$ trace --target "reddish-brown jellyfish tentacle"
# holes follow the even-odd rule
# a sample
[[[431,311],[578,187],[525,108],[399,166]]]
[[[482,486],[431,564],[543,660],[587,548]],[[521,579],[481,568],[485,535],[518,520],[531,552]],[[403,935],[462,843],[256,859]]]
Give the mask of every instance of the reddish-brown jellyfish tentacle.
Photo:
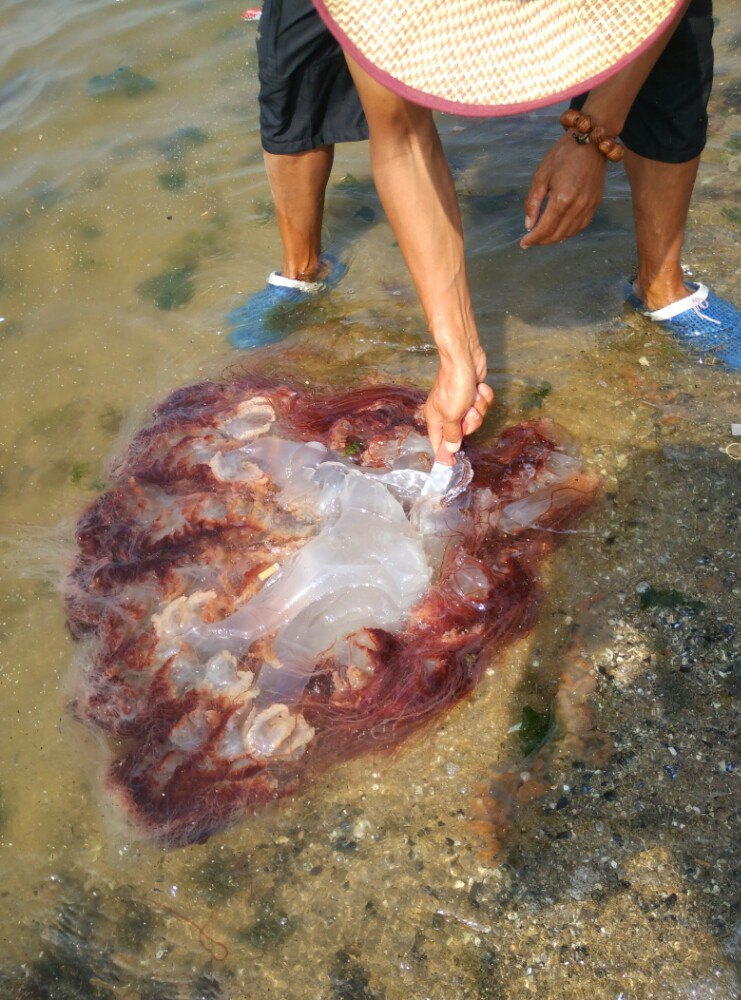
[[[422,416],[423,392],[404,386],[365,385],[351,390],[315,389],[234,370],[222,381],[206,381],[174,391],[130,444],[112,472],[112,486],[83,513],[77,527],[78,558],[67,582],[66,607],[71,633],[85,644],[89,655],[73,710],[107,737],[111,754],[106,785],[130,820],[168,847],[197,842],[254,808],[297,790],[302,779],[358,754],[394,746],[468,694],[480,680],[484,650],[502,646],[533,626],[539,603],[538,570],[565,527],[587,508],[598,486],[569,440],[548,421],[527,422],[508,429],[495,441],[468,449],[474,477],[467,490],[444,503],[418,494],[431,462]]]

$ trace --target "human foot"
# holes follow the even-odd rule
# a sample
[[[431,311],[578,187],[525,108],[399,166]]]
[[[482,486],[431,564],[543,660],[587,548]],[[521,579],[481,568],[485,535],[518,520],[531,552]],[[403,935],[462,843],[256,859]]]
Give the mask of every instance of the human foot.
[[[741,315],[734,305],[718,296],[703,283],[686,283],[684,296],[658,309],[648,309],[642,299],[640,287],[635,283],[629,286],[627,298],[628,303],[649,319],[670,331],[675,338],[701,355],[712,355],[735,371],[741,367]]]
[[[330,253],[320,255],[318,271],[308,280],[301,278],[289,278],[278,272],[271,273],[264,288],[248,297],[244,304],[228,314],[227,319],[230,328],[229,341],[235,347],[245,349],[272,344],[288,334],[300,316],[296,311],[297,307],[313,301],[320,295],[337,285],[348,268]]]

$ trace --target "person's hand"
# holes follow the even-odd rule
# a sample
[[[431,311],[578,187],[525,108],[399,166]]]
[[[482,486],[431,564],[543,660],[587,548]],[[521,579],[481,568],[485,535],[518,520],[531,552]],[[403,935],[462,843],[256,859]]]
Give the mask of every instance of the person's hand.
[[[441,355],[440,367],[424,408],[428,433],[435,455],[443,441],[451,453],[458,452],[464,436],[472,433],[480,427],[487,412],[494,399],[494,392],[483,380],[486,374],[486,359],[482,348],[478,346],[460,357],[448,358]]]
[[[557,243],[575,235],[588,226],[603,195],[607,159],[591,144],[578,145],[570,133],[566,133],[549,150],[534,173],[525,204],[525,228],[530,231],[520,241],[520,248]],[[544,211],[543,204],[547,196],[547,203]]]

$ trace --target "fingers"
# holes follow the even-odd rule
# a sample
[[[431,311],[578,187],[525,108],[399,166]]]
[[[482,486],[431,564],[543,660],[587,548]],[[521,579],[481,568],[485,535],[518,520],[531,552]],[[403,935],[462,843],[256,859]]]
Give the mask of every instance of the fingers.
[[[451,454],[455,454],[461,447],[463,434],[461,419],[444,419],[442,427],[442,431],[443,441],[447,449]]]
[[[493,404],[495,396],[493,389],[487,384],[482,382],[477,384],[477,392],[487,403],[487,407]]]
[[[472,406],[463,419],[462,426],[463,435],[467,436],[479,429],[483,422],[483,416]]]
[[[494,392],[485,382],[475,383],[476,387],[472,404],[467,406],[470,395],[465,393],[461,404],[452,396],[441,392],[438,383],[434,386],[425,405],[425,417],[428,435],[435,455],[442,442],[452,455],[460,449],[463,437],[479,429],[494,399]],[[466,407],[461,415],[460,405]]]
[[[525,228],[529,231],[533,228],[540,215],[542,206],[547,194],[547,183],[545,179],[545,175],[538,169],[533,176],[530,187],[524,203],[525,209]]]
[[[466,413],[463,419],[463,432],[465,436],[481,425],[489,407],[489,401],[477,391],[477,396],[473,404]]]
[[[570,205],[563,195],[556,196],[552,195],[549,199],[545,210],[535,227],[523,237],[520,243],[521,248],[536,245],[545,245],[553,242],[555,234],[559,230],[564,219],[564,213],[568,211]]]
[[[562,242],[578,234],[588,227],[594,212],[581,210],[572,214],[567,218],[563,219],[561,224],[546,242],[549,244],[554,244]]]
[[[446,418],[438,412],[435,408],[428,405],[426,409],[426,415],[427,431],[434,455],[436,455],[442,444],[453,455],[460,450],[464,434],[469,432],[464,429],[464,422],[467,418],[468,414],[462,419],[454,417]],[[472,406],[471,410],[478,416],[477,412]]]
[[[520,248],[539,245],[548,245],[560,242],[577,234],[587,227],[593,215],[596,205],[592,206],[587,200],[575,195],[559,194],[550,197],[545,211],[537,224],[520,242]]]
[[[529,212],[530,200],[542,207],[543,194],[541,184],[541,178],[545,181],[547,200],[545,207],[530,232],[526,233],[519,243],[522,248],[556,243],[575,235],[588,225],[602,197],[606,168],[606,160],[594,146],[578,146],[567,134],[554,144],[536,174],[526,204],[528,215],[526,222],[534,221]]]
[[[484,395],[477,387],[477,394],[471,409],[475,409],[483,419],[485,416],[491,402],[491,399]],[[490,387],[486,386],[484,387],[487,389]],[[493,392],[491,397],[493,400]]]
[[[485,383],[480,383],[477,387],[477,395],[473,405],[468,410],[463,419],[462,428],[464,437],[471,434],[480,428],[487,413],[489,408],[494,400],[494,391]]]
[[[434,399],[434,389],[426,401],[424,408],[424,414],[427,427],[427,432],[432,448],[433,453],[436,455],[441,446],[443,441],[445,422],[444,417]],[[453,437],[460,436],[460,431],[454,432]]]
[[[433,453],[436,455],[442,443],[443,438],[442,427],[442,423],[433,421],[429,416],[426,420],[428,437],[429,437]]]

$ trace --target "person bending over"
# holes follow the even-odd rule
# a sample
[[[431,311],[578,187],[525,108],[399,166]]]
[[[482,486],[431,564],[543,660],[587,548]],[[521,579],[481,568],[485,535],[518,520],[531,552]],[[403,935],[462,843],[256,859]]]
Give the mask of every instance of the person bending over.
[[[344,53],[307,0],[265,0],[258,39],[261,137],[283,250],[282,265],[265,287],[231,315],[233,344],[244,348],[276,339],[270,314],[333,287],[345,272],[342,263],[322,251],[321,237],[324,200],[336,143],[370,139],[371,164],[377,191],[416,287],[439,357],[439,368],[424,409],[433,449],[444,442],[451,453],[459,449],[463,437],[479,428],[494,397],[485,382],[486,360],[478,335],[466,273],[461,219],[456,193],[431,111],[387,90]],[[680,19],[627,66],[573,103],[613,136],[621,135],[632,196],[638,255],[638,274],[628,297],[634,306],[701,350],[714,349],[730,366],[741,366],[741,327],[737,310],[701,285],[687,285],[679,261],[690,199],[706,135],[708,102],[712,80],[712,14],[710,0],[691,0]],[[573,236],[587,227],[603,195],[606,159],[593,143],[579,144],[568,131],[552,146],[536,170],[525,202],[525,247],[551,245]]]

